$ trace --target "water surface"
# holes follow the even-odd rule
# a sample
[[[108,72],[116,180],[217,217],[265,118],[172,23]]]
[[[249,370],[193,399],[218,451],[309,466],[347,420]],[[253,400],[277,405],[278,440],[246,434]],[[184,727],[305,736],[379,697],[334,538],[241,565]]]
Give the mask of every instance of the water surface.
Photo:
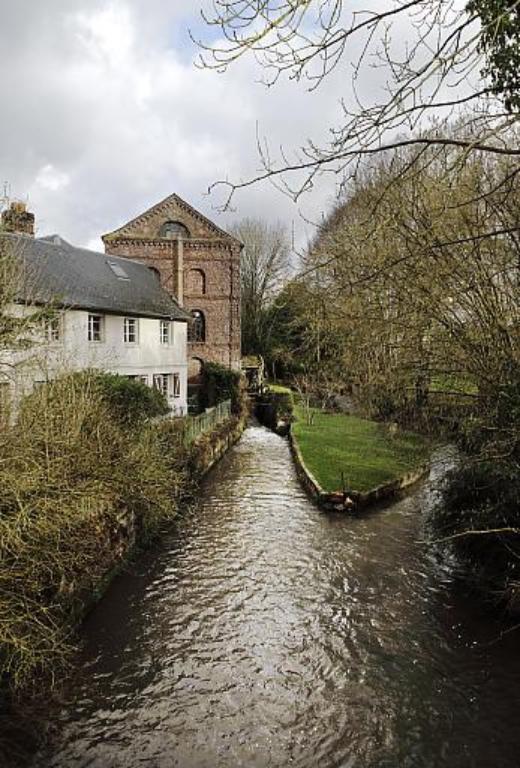
[[[78,677],[70,683],[69,700],[61,714],[61,737],[48,754],[36,757],[37,768],[255,768],[423,768],[443,765],[455,768],[511,768],[520,766],[520,656],[515,632],[500,637],[500,623],[458,585],[451,570],[421,543],[423,512],[431,501],[431,484],[427,482],[404,500],[359,519],[321,514],[306,497],[298,484],[286,441],[260,427],[251,427],[205,482],[199,503],[163,540],[117,581],[86,623],[86,647]]]

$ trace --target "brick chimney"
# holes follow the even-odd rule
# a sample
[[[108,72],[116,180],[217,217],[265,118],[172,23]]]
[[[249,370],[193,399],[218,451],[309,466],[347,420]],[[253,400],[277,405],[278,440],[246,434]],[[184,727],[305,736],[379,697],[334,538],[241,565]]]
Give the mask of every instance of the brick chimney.
[[[12,202],[9,208],[3,211],[1,215],[1,227],[4,231],[12,233],[23,234],[34,236],[35,230],[35,216],[26,210],[26,204],[22,202]]]

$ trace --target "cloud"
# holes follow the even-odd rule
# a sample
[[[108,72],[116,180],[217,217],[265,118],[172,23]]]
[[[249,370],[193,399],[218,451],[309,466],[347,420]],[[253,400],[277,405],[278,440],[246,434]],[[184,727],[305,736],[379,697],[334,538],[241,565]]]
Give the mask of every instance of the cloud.
[[[3,80],[3,107],[0,125],[0,181],[10,180],[14,196],[27,197],[36,215],[39,233],[58,231],[71,242],[100,245],[99,235],[113,229],[174,190],[223,226],[239,216],[254,215],[296,223],[297,239],[302,242],[310,230],[299,217],[301,211],[307,219],[317,220],[333,198],[336,189],[334,179],[321,179],[312,194],[297,206],[268,184],[237,194],[235,212],[221,217],[213,208],[222,198],[204,194],[216,179],[246,179],[260,168],[256,145],[257,131],[285,147],[296,146],[310,137],[321,141],[340,116],[341,74],[332,77],[318,93],[309,95],[302,84],[283,82],[275,89],[266,89],[258,83],[259,71],[251,60],[223,75],[194,68],[193,60],[197,53],[187,34],[188,24],[197,31],[198,19],[194,0],[146,0],[48,0],[44,3],[18,0],[3,7],[0,44],[10,72]]]
[[[70,182],[70,178],[67,173],[58,170],[51,164],[47,164],[41,168],[36,177],[35,184],[45,191],[56,192],[68,186]]]

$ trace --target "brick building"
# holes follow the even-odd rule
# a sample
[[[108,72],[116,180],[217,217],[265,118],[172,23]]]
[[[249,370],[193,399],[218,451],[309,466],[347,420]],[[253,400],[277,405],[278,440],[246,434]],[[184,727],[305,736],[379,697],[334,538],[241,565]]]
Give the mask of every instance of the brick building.
[[[241,336],[240,319],[240,257],[242,246],[239,241],[218,227],[175,194],[173,194],[113,232],[103,236],[106,253],[138,260],[156,269],[160,276],[162,285],[192,316],[188,349],[190,379],[195,382],[204,361],[218,362],[239,371],[241,358],[240,343]]]

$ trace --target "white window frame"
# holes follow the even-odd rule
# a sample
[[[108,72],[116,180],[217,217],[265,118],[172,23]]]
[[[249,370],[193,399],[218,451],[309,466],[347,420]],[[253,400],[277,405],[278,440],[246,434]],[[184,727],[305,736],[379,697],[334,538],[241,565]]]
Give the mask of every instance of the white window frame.
[[[170,398],[171,374],[161,373],[153,375],[153,387],[162,393],[166,398]]]
[[[60,342],[62,338],[63,327],[62,326],[62,315],[57,315],[45,321],[45,332],[46,338],[48,343],[53,344]]]
[[[172,373],[172,387],[173,396],[176,400],[181,397],[181,378],[179,373]]]
[[[104,341],[105,321],[104,315],[93,313],[89,313],[88,318],[88,341],[91,343],[101,343]],[[94,322],[99,320],[99,324],[98,333],[94,331]],[[99,338],[95,338],[96,335]]]
[[[172,325],[170,321],[160,320],[160,341],[161,345],[167,346],[171,345],[172,335]]]
[[[125,317],[123,325],[123,338],[125,344],[134,346],[139,344],[139,322],[138,318],[129,317]]]

